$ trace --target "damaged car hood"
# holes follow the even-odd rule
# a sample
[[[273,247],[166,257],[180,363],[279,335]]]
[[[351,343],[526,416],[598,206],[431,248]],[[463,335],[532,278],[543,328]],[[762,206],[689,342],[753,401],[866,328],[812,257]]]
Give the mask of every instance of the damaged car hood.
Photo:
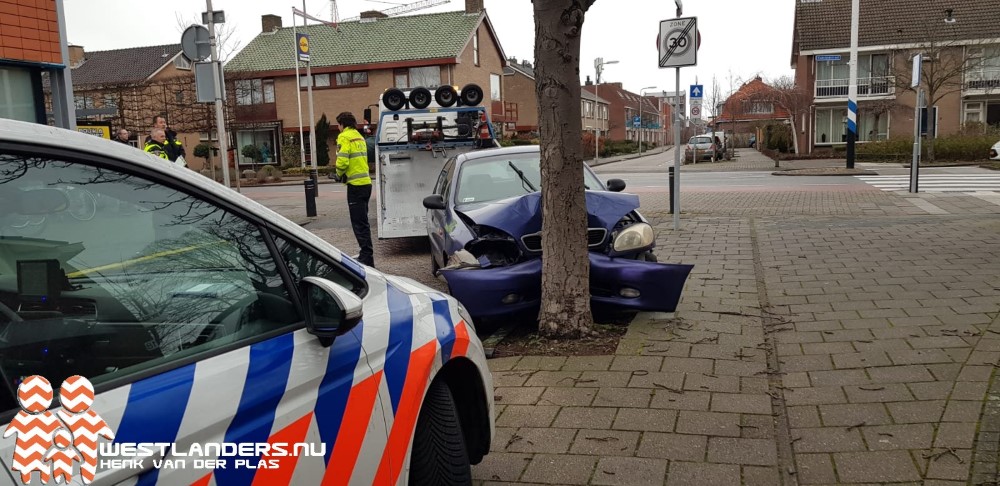
[[[517,197],[486,203],[466,204],[455,207],[455,211],[462,214],[476,224],[496,228],[516,237],[534,233],[542,230],[541,192],[535,192]],[[586,195],[586,205],[588,213],[588,228],[600,227],[612,232],[616,223],[628,213],[638,208],[640,204],[638,196],[633,194],[587,190]]]

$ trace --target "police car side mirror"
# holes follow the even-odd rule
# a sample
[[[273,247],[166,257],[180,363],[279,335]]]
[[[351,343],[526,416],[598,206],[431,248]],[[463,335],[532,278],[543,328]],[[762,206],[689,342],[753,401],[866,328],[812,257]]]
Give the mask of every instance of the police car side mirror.
[[[304,277],[300,285],[301,294],[305,300],[305,320],[307,331],[319,338],[321,343],[325,346],[331,345],[336,337],[350,331],[360,322],[363,316],[363,302],[358,296],[344,288],[328,280],[317,277]]]

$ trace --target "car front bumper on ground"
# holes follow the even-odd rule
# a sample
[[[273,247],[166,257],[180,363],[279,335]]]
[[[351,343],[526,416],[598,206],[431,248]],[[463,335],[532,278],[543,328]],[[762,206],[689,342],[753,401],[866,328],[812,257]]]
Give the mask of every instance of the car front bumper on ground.
[[[990,160],[1000,160],[1000,142],[999,142],[993,146],[990,150],[989,152],[989,156]]]
[[[605,305],[614,309],[627,310],[673,312],[678,304],[686,279],[694,265],[656,263],[622,258],[613,258],[593,251],[589,256],[591,267],[591,291],[592,303]],[[445,269],[441,271],[448,283],[451,294],[463,304],[474,317],[494,317],[537,308],[540,302],[542,259],[534,259],[505,267],[466,269]]]

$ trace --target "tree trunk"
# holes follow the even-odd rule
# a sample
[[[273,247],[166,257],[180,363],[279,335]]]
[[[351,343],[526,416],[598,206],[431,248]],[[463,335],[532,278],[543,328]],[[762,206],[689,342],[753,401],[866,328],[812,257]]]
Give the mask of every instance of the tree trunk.
[[[795,116],[793,114],[789,119],[791,130],[791,136],[793,143],[793,149],[795,154],[797,155],[800,153],[799,151],[798,132],[796,128],[795,120]]]
[[[586,335],[591,331],[589,276],[590,270],[587,243],[587,222],[581,140],[580,74],[579,67],[582,28],[585,12],[593,0],[534,0],[535,38],[535,70],[540,136],[542,209],[542,249],[543,253],[541,306],[539,317],[539,331],[544,335],[570,338]]]

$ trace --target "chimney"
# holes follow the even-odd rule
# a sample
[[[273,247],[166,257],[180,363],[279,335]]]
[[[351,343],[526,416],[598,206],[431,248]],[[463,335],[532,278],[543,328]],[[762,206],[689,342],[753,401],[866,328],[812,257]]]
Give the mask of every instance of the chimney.
[[[83,46],[70,45],[68,46],[69,54],[69,64],[71,69],[78,67],[84,63],[85,59],[85,54]]]
[[[262,33],[268,33],[276,30],[282,28],[282,19],[280,16],[271,14],[261,15],[262,29]]]
[[[590,75],[587,75],[585,83],[585,86],[589,86],[593,85],[593,84],[589,76]]]
[[[465,5],[466,3],[465,12],[467,13],[474,14],[478,14],[484,10],[484,4],[483,0],[466,0]]]
[[[374,10],[365,11],[360,13],[360,19],[372,19],[387,18],[388,15],[380,11]]]

